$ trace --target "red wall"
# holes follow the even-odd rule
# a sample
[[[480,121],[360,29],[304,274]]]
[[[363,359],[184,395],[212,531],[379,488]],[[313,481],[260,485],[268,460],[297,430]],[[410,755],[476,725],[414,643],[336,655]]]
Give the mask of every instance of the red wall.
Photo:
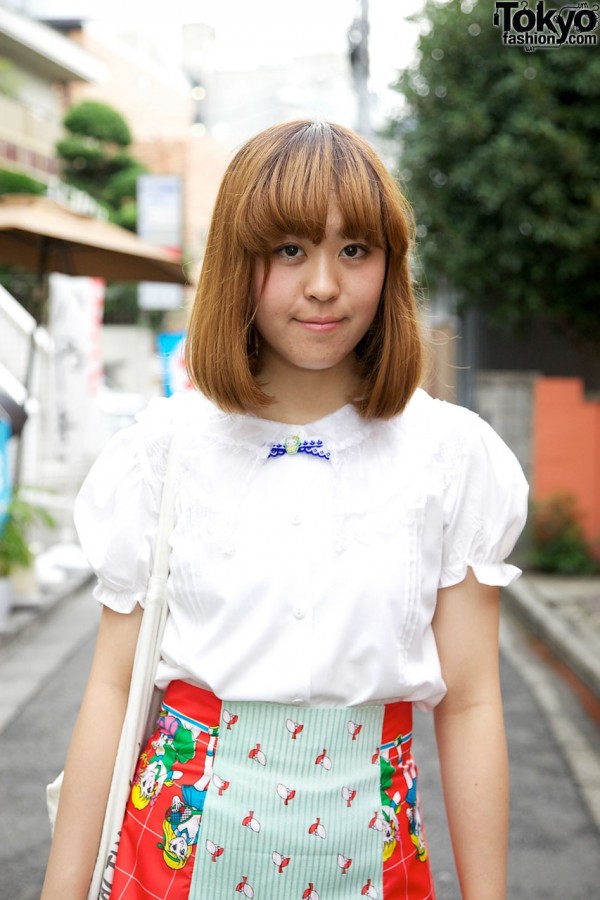
[[[557,493],[567,493],[575,496],[581,515],[581,524],[589,541],[600,537],[600,403],[585,400],[582,380],[575,378],[538,378],[535,384],[534,399],[533,471],[534,475],[533,498],[540,500]]]

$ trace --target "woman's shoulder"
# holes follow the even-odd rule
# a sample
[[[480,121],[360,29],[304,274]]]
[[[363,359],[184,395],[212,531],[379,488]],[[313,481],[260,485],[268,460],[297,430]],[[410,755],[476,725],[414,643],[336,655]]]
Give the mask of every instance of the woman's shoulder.
[[[424,389],[418,388],[412,396],[403,412],[392,421],[399,433],[418,441],[434,442],[438,444],[457,444],[463,446],[469,443],[482,432],[490,428],[475,412],[459,405],[432,397]]]
[[[514,453],[489,423],[473,411],[450,402],[434,399],[420,388],[413,396],[398,421],[398,427],[412,446],[421,450],[424,458],[441,460],[449,476],[460,470],[468,473],[470,478],[475,472],[488,473],[494,470],[513,482],[524,480],[522,470]]]
[[[411,450],[414,456],[421,461],[421,466],[441,465],[447,479],[451,480],[459,471],[468,469],[471,474],[476,470],[489,471],[490,466],[512,474],[513,478],[522,477],[519,465],[512,451],[489,423],[473,411],[453,403],[432,398],[426,391],[419,388],[411,398],[404,411],[392,421],[398,440]]]
[[[144,454],[152,469],[159,475],[164,473],[168,451],[174,432],[182,433],[184,445],[196,435],[206,429],[216,409],[212,403],[198,391],[191,390],[174,394],[167,398],[161,397],[152,399],[149,403],[136,417],[136,423],[133,427]]]

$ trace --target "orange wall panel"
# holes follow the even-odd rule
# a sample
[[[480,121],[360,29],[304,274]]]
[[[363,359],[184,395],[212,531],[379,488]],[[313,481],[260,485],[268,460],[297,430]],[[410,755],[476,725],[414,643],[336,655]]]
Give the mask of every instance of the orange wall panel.
[[[535,387],[534,414],[534,474],[533,495],[535,499],[540,500],[557,493],[568,493],[575,497],[582,517],[581,522],[587,538],[591,541],[600,535],[600,403],[586,400],[582,380],[575,378],[538,378]]]

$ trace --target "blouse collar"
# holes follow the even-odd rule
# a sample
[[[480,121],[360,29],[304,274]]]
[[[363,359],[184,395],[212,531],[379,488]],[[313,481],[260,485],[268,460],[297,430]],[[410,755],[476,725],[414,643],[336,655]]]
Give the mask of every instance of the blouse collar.
[[[363,442],[372,432],[374,423],[362,418],[352,404],[347,404],[327,415],[313,422],[306,424],[291,424],[270,420],[247,414],[227,413],[212,404],[212,413],[209,423],[209,433],[216,441],[232,446],[243,447],[256,453],[259,458],[267,458],[274,444],[285,444],[286,438],[297,437],[300,441],[321,440],[325,449],[334,454]]]

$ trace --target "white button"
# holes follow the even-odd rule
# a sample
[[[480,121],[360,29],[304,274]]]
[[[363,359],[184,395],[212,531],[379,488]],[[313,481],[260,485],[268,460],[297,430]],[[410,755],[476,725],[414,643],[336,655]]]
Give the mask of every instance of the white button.
[[[294,525],[298,525],[302,523],[302,518],[300,514],[298,513],[294,513],[291,517],[291,521]]]
[[[298,705],[303,703],[303,700],[300,698],[296,698],[292,700],[292,702],[293,704]]]
[[[298,620],[303,619],[306,613],[305,607],[297,606],[294,609],[294,615]]]

